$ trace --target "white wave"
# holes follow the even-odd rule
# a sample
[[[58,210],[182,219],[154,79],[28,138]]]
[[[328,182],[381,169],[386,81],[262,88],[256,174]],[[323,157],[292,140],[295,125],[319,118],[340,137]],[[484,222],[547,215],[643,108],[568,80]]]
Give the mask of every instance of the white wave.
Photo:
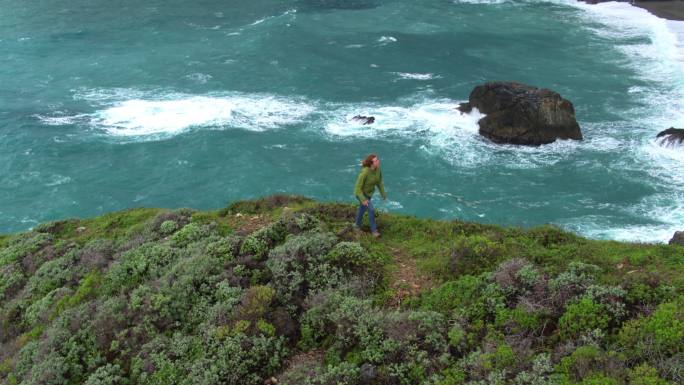
[[[119,102],[125,100],[127,100],[153,97],[155,93],[154,91],[145,91],[136,89],[124,88],[91,89],[89,88],[80,88],[71,90],[74,94],[73,99],[76,100],[86,101],[90,103],[103,103],[103,104]]]
[[[71,178],[67,176],[57,175],[51,175],[47,181],[46,180],[45,186],[50,187],[56,186],[64,184],[71,182]]]
[[[71,116],[46,116],[37,114],[33,116],[38,119],[43,123],[50,126],[60,126],[77,124],[79,122],[87,118],[87,115],[83,114]]]
[[[509,0],[453,0],[453,3],[458,4],[501,4],[506,3],[511,1]]]
[[[205,84],[214,77],[208,74],[198,73],[193,73],[188,75],[184,76],[184,78],[192,81],[198,84]]]
[[[636,225],[620,227],[616,227],[613,225],[603,225],[589,224],[592,220],[584,220],[584,224],[578,224],[575,226],[570,226],[570,229],[579,233],[586,237],[593,239],[604,239],[628,242],[665,243],[671,238],[675,231],[680,231],[681,226],[661,225]]]
[[[304,103],[268,96],[246,96],[213,97],[203,96],[189,96],[167,100],[130,100],[122,102],[118,105],[96,113],[92,121],[95,126],[103,129],[111,135],[122,136],[134,136],[158,134],[176,134],[195,127],[222,128],[226,127],[247,129],[253,131],[261,131],[280,127],[298,122],[303,118],[313,112],[315,108]]]
[[[432,155],[444,158],[450,162],[466,167],[475,166],[487,161],[494,146],[482,140],[478,134],[479,127],[477,123],[483,116],[476,108],[469,114],[462,113],[456,109],[458,102],[446,99],[425,99],[411,105],[399,106],[377,105],[330,105],[325,109],[332,111],[324,124],[324,130],[333,140],[366,138],[411,140],[424,142],[419,147]],[[376,121],[368,126],[351,118],[357,115],[374,116]]]
[[[424,74],[420,73],[412,73],[398,72],[394,72],[392,73],[398,75],[401,79],[418,80],[429,80],[437,78],[441,78],[440,77],[439,75],[436,76],[432,74],[428,73]]]
[[[296,9],[290,9],[281,14],[272,16],[268,16],[257,20],[250,24],[248,25],[252,26],[255,26],[272,19],[278,18],[289,15],[296,15]]]
[[[477,120],[482,116],[477,112],[469,115],[460,113],[456,108],[459,103],[447,100],[427,100],[423,102],[405,107],[399,106],[357,105],[329,106],[334,112],[333,117],[325,126],[325,131],[329,134],[339,137],[376,137],[390,135],[411,136],[417,133],[430,132],[436,134],[459,134],[465,130],[469,135],[477,132]],[[370,125],[364,125],[360,122],[352,119],[355,115],[371,116],[375,117],[375,122]]]
[[[639,64],[635,62],[635,69],[640,69],[644,76],[653,77],[657,80],[683,80],[682,76],[683,64],[681,60],[682,52],[679,45],[677,33],[670,28],[673,24],[650,13],[644,9],[632,6],[628,3],[622,2],[608,2],[596,4],[589,4],[579,2],[571,4],[585,11],[585,16],[590,20],[603,24],[603,28],[594,29],[595,32],[607,38],[616,39],[618,48],[634,59],[646,59],[653,65],[643,69]],[[647,44],[637,44],[629,40],[636,37],[646,37],[651,41]],[[672,75],[678,75],[676,79],[672,79]]]
[[[379,43],[383,43],[383,45],[385,45],[389,43],[397,42],[397,40],[395,37],[389,36],[381,36],[378,40]]]
[[[630,87],[631,96],[639,100],[646,106],[622,113],[634,128],[632,135],[637,137],[623,144],[620,151],[631,155],[634,163],[626,166],[644,172],[652,178],[650,182],[662,192],[645,199],[635,206],[625,209],[636,217],[648,218],[655,224],[623,226],[616,226],[611,223],[598,223],[588,220],[591,225],[576,226],[582,234],[593,237],[629,241],[666,242],[676,230],[682,230],[684,223],[684,150],[681,146],[666,147],[656,139],[656,134],[667,127],[684,127],[684,22],[670,21],[659,18],[642,9],[623,3],[610,2],[591,5],[580,3],[570,4],[583,10],[586,18],[601,25],[592,29],[595,33],[614,41],[617,48],[622,51],[629,60],[628,65],[643,79],[653,85],[649,86]]]
[[[603,26],[591,30],[599,35],[614,40],[617,48],[630,58],[630,67],[644,79],[657,82],[659,87],[631,87],[630,92],[640,96],[647,105],[646,109],[635,111],[634,118],[652,127],[656,132],[670,126],[684,126],[684,63],[684,22],[670,21],[658,17],[641,8],[635,7],[623,2],[610,2],[595,4],[577,3],[567,3],[582,10],[586,18]],[[647,43],[643,43],[645,37]]]
[[[646,159],[648,164],[653,164],[659,167],[653,167],[648,170],[651,175],[658,178],[665,183],[677,186],[681,189],[684,189],[684,144],[670,146],[662,145],[658,139],[651,139],[648,143],[640,148],[642,156]]]
[[[238,128],[253,131],[263,131],[283,127],[300,122],[316,110],[315,106],[300,99],[287,98],[264,94],[212,94],[201,96],[176,93],[132,90],[126,89],[107,89],[103,90],[79,90],[74,98],[89,102],[98,110],[94,113],[69,116],[50,116],[36,115],[43,123],[51,125],[86,125],[116,137],[163,136],[173,135],[195,128],[223,129],[228,128]]]
[[[610,219],[597,216],[591,216],[575,218],[561,225],[564,227],[569,228],[590,238],[607,239],[631,242],[645,242],[666,243],[676,231],[681,231],[684,223],[684,193],[675,193],[674,195],[662,194],[657,194],[646,198],[636,205],[624,209],[625,212],[634,216],[647,219],[654,223],[622,226],[611,223]]]

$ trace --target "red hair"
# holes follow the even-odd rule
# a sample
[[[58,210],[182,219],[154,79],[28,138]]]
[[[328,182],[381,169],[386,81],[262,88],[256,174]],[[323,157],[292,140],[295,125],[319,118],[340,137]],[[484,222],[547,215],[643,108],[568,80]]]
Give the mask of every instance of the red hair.
[[[362,166],[365,167],[371,167],[372,164],[374,159],[377,157],[375,154],[369,154],[362,162]]]

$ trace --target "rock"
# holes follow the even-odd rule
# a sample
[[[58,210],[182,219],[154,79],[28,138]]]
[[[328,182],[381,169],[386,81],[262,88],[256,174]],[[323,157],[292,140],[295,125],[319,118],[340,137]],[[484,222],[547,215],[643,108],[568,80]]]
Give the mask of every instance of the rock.
[[[358,122],[362,122],[363,125],[366,125],[373,124],[375,120],[375,117],[371,116],[367,116],[357,115],[352,118],[352,119]]]
[[[679,231],[675,232],[672,238],[669,242],[670,245],[675,244],[684,246],[684,231]]]
[[[474,108],[487,115],[478,121],[480,134],[496,143],[505,143],[527,145],[538,145],[551,143],[558,139],[568,139],[583,140],[582,134],[575,117],[574,108],[571,102],[563,98],[556,92],[546,89],[542,89],[514,82],[490,82],[475,87],[469,97],[469,102],[461,104],[458,109],[463,112],[469,112]]]
[[[663,138],[659,141],[661,145],[670,146],[681,145],[684,141],[684,129],[680,129],[672,127],[657,134],[656,138]]]
[[[377,370],[374,365],[367,363],[363,363],[360,368],[360,384],[370,384],[377,376]]]

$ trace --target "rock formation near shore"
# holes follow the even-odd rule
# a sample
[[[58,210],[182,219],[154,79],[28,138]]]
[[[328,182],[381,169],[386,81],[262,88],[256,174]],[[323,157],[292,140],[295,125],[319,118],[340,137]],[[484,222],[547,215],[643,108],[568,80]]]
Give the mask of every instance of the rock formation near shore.
[[[497,143],[505,143],[527,145],[538,145],[551,143],[558,139],[572,139],[579,140],[583,138],[579,125],[575,117],[574,108],[571,102],[563,98],[557,93],[548,89],[544,89],[513,82],[489,82],[483,85],[476,86],[470,94],[468,102],[460,105],[459,110],[463,112],[470,112],[474,107],[487,116],[479,120],[479,134]]]
[[[669,242],[670,245],[675,244],[684,246],[684,231],[679,231],[675,232],[672,238]]]
[[[656,138],[661,145],[670,146],[676,146],[684,144],[684,129],[680,129],[672,127],[657,134]]]

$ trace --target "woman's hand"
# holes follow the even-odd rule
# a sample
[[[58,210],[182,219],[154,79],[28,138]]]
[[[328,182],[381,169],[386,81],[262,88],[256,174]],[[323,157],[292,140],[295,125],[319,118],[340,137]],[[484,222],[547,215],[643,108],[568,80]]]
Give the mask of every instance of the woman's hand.
[[[365,200],[361,203],[365,206],[368,206],[368,200]]]

